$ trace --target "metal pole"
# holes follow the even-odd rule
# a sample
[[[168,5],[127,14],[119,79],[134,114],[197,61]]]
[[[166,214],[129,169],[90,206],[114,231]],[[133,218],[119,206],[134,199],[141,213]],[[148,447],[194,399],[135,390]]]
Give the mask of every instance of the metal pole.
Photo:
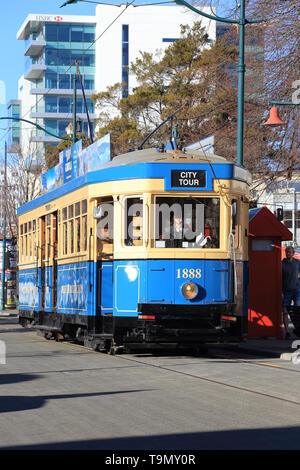
[[[16,120],[28,123],[34,125],[36,128],[41,130],[48,134],[61,140],[65,140],[68,141],[72,140],[72,139],[59,136],[53,133],[52,133],[36,123],[22,118],[12,117],[0,117],[0,120]]]
[[[77,143],[76,142],[76,115],[77,97],[77,70],[74,77],[74,81],[73,98],[73,144]]]
[[[244,84],[245,72],[244,53],[245,31],[245,0],[240,0],[240,7],[239,30],[239,60],[237,69],[238,73],[238,94],[237,117],[237,164],[243,166],[244,128]]]
[[[3,230],[2,251],[3,256],[2,263],[2,275],[1,296],[1,310],[3,311],[5,308],[5,303],[4,299],[5,295],[5,264],[6,242],[6,187],[7,179],[6,175],[7,171],[7,142],[5,142],[5,150],[4,171],[4,184],[3,199],[4,203],[3,216]]]
[[[243,167],[243,144],[244,122],[244,77],[245,73],[244,52],[245,23],[246,24],[260,23],[268,20],[264,19],[250,20],[245,19],[245,0],[240,0],[240,17],[238,21],[220,17],[216,15],[209,15],[194,7],[184,0],[175,0],[175,3],[182,5],[201,15],[212,20],[226,23],[237,24],[239,25],[239,52],[238,75],[238,96],[237,125],[237,163]]]
[[[77,71],[79,78],[82,91],[87,117],[89,130],[91,143],[93,143],[93,135],[92,128],[87,105],[86,97],[84,88],[83,83],[82,77],[79,68],[78,61],[76,61],[77,69]]]

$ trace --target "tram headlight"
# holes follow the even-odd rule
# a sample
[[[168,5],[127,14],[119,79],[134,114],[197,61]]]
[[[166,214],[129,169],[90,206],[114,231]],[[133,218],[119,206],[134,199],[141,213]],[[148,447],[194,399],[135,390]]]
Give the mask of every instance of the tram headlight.
[[[197,296],[198,292],[198,288],[196,284],[192,282],[188,282],[183,285],[181,289],[182,294],[187,300],[191,300],[195,298]]]

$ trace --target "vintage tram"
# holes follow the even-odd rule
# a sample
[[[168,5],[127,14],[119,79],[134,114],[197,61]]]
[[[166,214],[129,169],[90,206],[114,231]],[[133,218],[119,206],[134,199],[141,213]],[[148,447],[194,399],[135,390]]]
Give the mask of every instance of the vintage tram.
[[[199,151],[173,151],[159,153],[156,148],[130,152],[116,157],[96,171],[92,171],[40,196],[19,208],[19,322],[24,326],[31,326],[48,338],[77,340],[95,349],[113,353],[119,350],[150,349],[168,347],[182,347],[197,348],[204,344],[241,342],[247,333],[248,211],[249,174],[245,169],[216,155],[209,156]]]

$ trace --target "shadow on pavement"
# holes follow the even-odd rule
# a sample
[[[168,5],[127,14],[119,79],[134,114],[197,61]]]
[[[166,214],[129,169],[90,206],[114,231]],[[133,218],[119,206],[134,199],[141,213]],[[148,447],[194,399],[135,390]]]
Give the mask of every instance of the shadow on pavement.
[[[45,444],[6,447],[3,449],[26,450],[186,450],[191,449],[206,450],[295,450],[300,448],[299,435],[300,427],[281,428],[242,429],[206,432],[186,433],[156,435],[144,436],[132,436],[120,438],[100,439],[65,442],[61,442]]]
[[[17,383],[22,382],[29,381],[41,378],[43,376],[31,374],[1,374],[0,377],[0,385],[4,385]],[[0,394],[0,407],[2,398]]]
[[[111,392],[106,392],[74,394],[57,395],[35,396],[0,396],[0,413],[5,413],[29,410],[40,408],[44,406],[48,400],[53,400],[73,398],[78,398],[119,394],[135,393],[139,392],[152,391],[144,389],[146,390],[127,390]]]

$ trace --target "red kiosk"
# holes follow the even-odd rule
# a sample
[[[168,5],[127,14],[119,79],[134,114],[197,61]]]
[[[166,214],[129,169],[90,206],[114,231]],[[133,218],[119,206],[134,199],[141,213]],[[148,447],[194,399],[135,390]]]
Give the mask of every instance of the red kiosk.
[[[282,340],[282,286],[281,263],[282,258],[281,253],[281,242],[287,240],[292,240],[293,236],[291,232],[284,226],[266,206],[258,209],[253,209],[249,211],[249,275],[248,298],[248,338],[259,337],[275,337]]]

